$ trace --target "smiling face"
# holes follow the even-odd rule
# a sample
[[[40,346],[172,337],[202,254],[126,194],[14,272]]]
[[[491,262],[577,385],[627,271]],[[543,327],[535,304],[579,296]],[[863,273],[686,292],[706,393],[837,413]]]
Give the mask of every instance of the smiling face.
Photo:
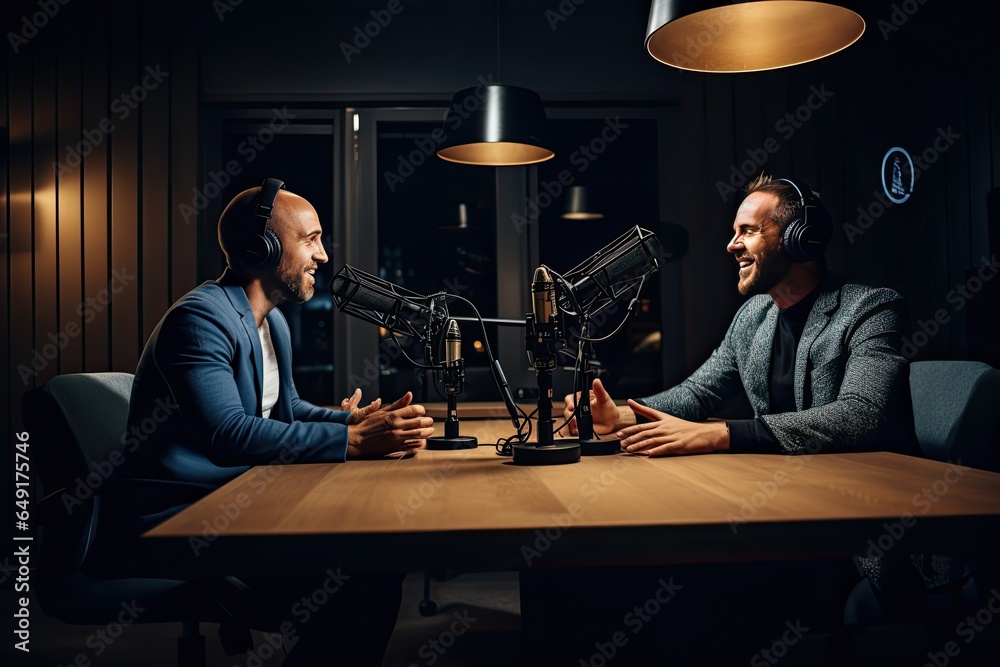
[[[754,192],[745,199],[738,211],[733,225],[734,235],[727,247],[727,251],[734,255],[739,265],[738,289],[743,296],[767,293],[787,276],[792,261],[782,251],[780,226],[771,216],[779,200],[776,194],[765,192]]]
[[[275,203],[274,215],[270,224],[281,240],[282,252],[278,266],[273,271],[278,283],[276,287],[282,298],[297,303],[303,303],[314,297],[316,280],[315,275],[319,263],[326,263],[328,259],[322,243],[322,231],[316,211],[306,200],[291,193],[281,192]]]

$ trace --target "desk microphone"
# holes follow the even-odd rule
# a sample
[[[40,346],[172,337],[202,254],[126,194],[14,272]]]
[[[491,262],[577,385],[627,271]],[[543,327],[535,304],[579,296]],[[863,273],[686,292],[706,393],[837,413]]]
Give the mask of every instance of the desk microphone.
[[[464,379],[464,360],[461,353],[461,333],[456,320],[450,318],[445,335],[445,368],[444,381],[446,393],[461,393]]]
[[[556,366],[558,352],[566,345],[560,334],[558,320],[559,310],[556,304],[555,282],[549,269],[543,265],[535,270],[531,284],[532,312],[526,316],[526,351],[536,372],[539,392],[538,402],[537,443],[516,445],[512,447],[514,462],[519,464],[540,465],[578,462],[580,457],[580,446],[578,441],[555,443],[553,435],[552,406],[552,373]]]
[[[557,336],[556,319],[558,312],[555,294],[555,283],[546,266],[540,266],[535,271],[531,287],[532,299],[532,309],[536,333],[533,364],[536,369],[554,369],[556,363],[554,341]]]
[[[548,268],[543,265],[536,269],[531,286],[532,312],[526,319],[526,350],[533,367],[538,371],[551,373],[555,369],[559,350],[565,346],[565,342],[561,337],[558,325],[559,311],[556,300],[555,282]]]
[[[461,334],[457,321],[449,318],[444,338],[445,350],[445,360],[443,369],[434,369],[435,376],[440,372],[447,397],[447,416],[444,423],[444,437],[430,437],[426,441],[427,449],[435,450],[448,449],[470,449],[478,446],[478,438],[459,435],[459,422],[457,414],[457,397],[464,389],[464,360],[461,353]]]

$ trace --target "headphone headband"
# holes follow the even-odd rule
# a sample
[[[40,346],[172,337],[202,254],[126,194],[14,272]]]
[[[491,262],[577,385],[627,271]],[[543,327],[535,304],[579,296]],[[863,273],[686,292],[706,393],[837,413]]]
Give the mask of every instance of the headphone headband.
[[[790,178],[779,178],[771,181],[772,184],[785,183],[791,186],[799,196],[800,213],[788,222],[782,237],[782,246],[789,257],[795,262],[823,261],[832,230],[832,222],[828,212],[823,204],[807,185]]]
[[[809,194],[809,198],[816,199],[815,195],[813,195],[811,189],[802,184],[799,183],[792,179],[786,178],[777,178],[772,181],[772,183],[777,183],[782,182],[790,185],[795,189],[799,196],[800,202],[800,206],[804,209],[806,205],[807,191]]]
[[[255,214],[258,218],[263,218],[265,226],[272,214],[273,206],[279,190],[284,189],[284,182],[280,180],[272,178],[266,178],[262,183],[260,196]]]

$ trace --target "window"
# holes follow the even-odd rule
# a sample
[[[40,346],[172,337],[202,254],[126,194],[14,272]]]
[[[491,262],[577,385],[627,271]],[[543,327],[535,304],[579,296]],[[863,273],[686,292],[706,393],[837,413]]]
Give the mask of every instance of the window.
[[[320,216],[331,262],[321,268],[315,297],[305,305],[281,305],[292,330],[295,380],[301,395],[312,402],[333,406],[359,386],[368,400],[378,395],[390,401],[409,389],[422,401],[440,400],[424,373],[402,355],[388,332],[334,310],[328,287],[334,273],[347,264],[422,295],[445,291],[471,299],[484,317],[522,320],[531,307],[528,286],[535,267],[542,263],[564,273],[634,225],[660,233],[662,110],[585,108],[549,109],[548,114],[555,159],[529,167],[490,168],[456,164],[437,159],[432,133],[443,124],[444,108],[345,109],[341,110],[293,109],[294,119],[268,135],[270,110],[216,110],[203,113],[206,142],[205,160],[206,184],[235,160],[240,171],[206,204],[202,219],[200,271],[205,279],[216,277],[224,264],[216,248],[215,225],[224,205],[237,192],[270,176],[284,179],[290,189],[310,199]],[[616,397],[645,395],[662,389],[662,274],[644,284],[641,310],[612,339],[594,345],[601,375]],[[530,396],[537,384],[524,352],[524,327],[489,325],[487,337],[515,392]],[[461,321],[467,378],[463,400],[496,400],[480,329],[473,322]],[[563,219],[569,186],[586,186],[605,217],[595,220]],[[596,320],[594,335],[610,334],[624,313],[624,304]],[[413,360],[424,359],[424,345],[417,340],[395,339]],[[245,141],[264,132],[269,141],[249,159]],[[554,381],[557,397],[571,388],[571,373],[560,371]],[[468,307],[453,301],[449,306],[451,316],[472,316]]]
[[[423,296],[443,291],[471,300],[485,317],[496,316],[498,271],[495,179],[492,169],[454,164],[437,158],[432,133],[441,128],[441,121],[404,120],[377,123],[377,162],[378,276]],[[467,379],[464,399],[476,396],[492,400],[494,393],[482,333],[473,322],[460,322]],[[396,397],[408,389],[421,388],[419,400],[445,400],[428,384],[422,385],[428,378],[400,354],[381,366],[380,393],[385,397]],[[423,344],[412,337],[396,336],[396,341],[412,359],[421,360],[424,354]],[[397,349],[390,332],[380,331],[380,346],[389,355]],[[453,302],[449,314],[473,315],[465,305]],[[486,329],[492,341],[496,338],[495,325]],[[439,352],[434,352],[435,361],[443,361]]]
[[[653,118],[631,118],[622,113],[609,113],[605,116],[549,119],[549,130],[556,156],[537,167],[539,261],[559,272],[567,272],[632,227],[639,226],[659,234],[659,221],[657,120]],[[597,360],[596,369],[613,397],[648,395],[662,389],[660,280],[654,275],[642,287],[640,311],[610,340],[593,344]],[[610,334],[625,316],[628,301],[624,299],[594,317],[591,338]],[[569,204],[570,187],[586,187],[591,212],[603,216],[595,219],[567,219],[563,217]]]
[[[266,177],[273,177],[285,181],[287,189],[306,198],[316,209],[324,230],[323,241],[331,260],[317,270],[315,296],[305,304],[283,303],[279,307],[288,322],[292,338],[293,374],[298,392],[306,400],[319,404],[339,404],[333,380],[333,353],[334,347],[332,299],[328,289],[334,270],[332,238],[335,218],[333,187],[335,180],[335,115],[331,112],[297,112],[291,122],[276,120],[265,112],[220,112],[209,117],[208,125],[218,129],[213,135],[219,138],[206,157],[207,174],[202,189],[205,199],[205,212],[200,233],[202,252],[201,267],[204,279],[218,278],[226,264],[217,241],[217,222],[226,204],[242,190],[261,184]]]

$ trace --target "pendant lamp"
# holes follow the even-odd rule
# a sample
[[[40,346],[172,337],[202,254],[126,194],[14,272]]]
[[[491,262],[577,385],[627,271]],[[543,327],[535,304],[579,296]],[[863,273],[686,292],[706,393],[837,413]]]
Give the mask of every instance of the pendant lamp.
[[[595,210],[595,204],[586,186],[573,186],[568,189],[565,211],[562,214],[562,218],[573,220],[583,220],[602,219],[605,215]]]
[[[445,119],[443,133],[447,136],[438,151],[438,156],[444,160],[465,164],[496,166],[526,165],[545,161],[554,157],[554,152],[544,146],[545,112],[538,94],[526,88],[503,85],[482,85],[461,90],[456,93]]]
[[[832,4],[802,0],[758,0],[726,5],[719,0],[653,0],[648,23],[645,45],[650,55],[657,60],[680,69],[713,73],[733,73],[769,70],[805,63],[831,55],[848,47],[860,38],[866,28],[863,18],[851,10]]]
[[[535,91],[520,87],[488,83],[480,78],[481,86],[459,90],[454,96],[445,118],[443,130],[444,139],[437,153],[440,158],[456,163],[489,166],[512,166],[539,163],[554,157],[554,152],[546,146],[545,134],[546,116],[540,97]],[[496,17],[497,71],[499,80],[500,66],[500,0],[496,1]]]

